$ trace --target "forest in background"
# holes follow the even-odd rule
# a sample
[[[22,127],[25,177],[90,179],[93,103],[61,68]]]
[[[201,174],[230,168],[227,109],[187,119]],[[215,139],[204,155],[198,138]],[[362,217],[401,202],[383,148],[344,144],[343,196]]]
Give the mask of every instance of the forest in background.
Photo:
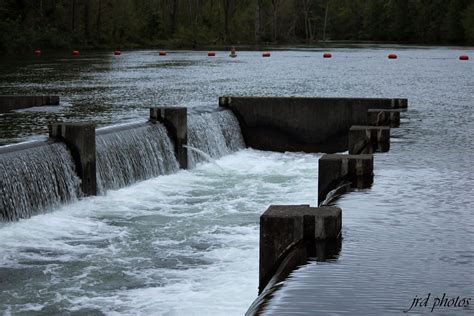
[[[0,52],[19,52],[39,48],[69,49],[74,48],[121,48],[144,47],[198,48],[206,46],[270,44],[317,44],[323,41],[362,41],[422,44],[474,45],[474,0],[0,0]]]

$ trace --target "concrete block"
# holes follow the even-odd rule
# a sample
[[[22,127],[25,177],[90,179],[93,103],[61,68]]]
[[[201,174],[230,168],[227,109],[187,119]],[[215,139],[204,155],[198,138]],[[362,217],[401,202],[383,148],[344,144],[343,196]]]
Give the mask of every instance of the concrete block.
[[[40,95],[39,95],[31,98],[31,105],[34,106],[41,106],[46,105],[48,100],[47,101],[46,96]]]
[[[175,145],[175,153],[181,169],[187,169],[188,165],[187,148],[183,147],[187,144],[187,107],[157,107],[155,108],[150,108],[150,122],[161,122],[167,129],[169,134]]]
[[[229,96],[223,96],[219,97],[219,106],[222,107],[228,107],[231,101],[231,97]]]
[[[367,115],[368,125],[375,126],[389,126],[393,128],[400,126],[400,115],[401,109],[369,109]]]
[[[0,113],[6,113],[15,110],[22,109],[39,106],[50,105],[59,105],[59,96],[27,95],[28,96],[20,95],[5,95],[0,97]]]
[[[388,152],[390,148],[390,127],[386,126],[352,126],[349,131],[349,154],[370,154],[374,152]]]
[[[56,95],[51,95],[49,96],[48,97],[48,103],[46,104],[51,105],[59,105],[60,103],[60,97]]]
[[[291,250],[306,243],[313,245],[317,242],[327,241],[340,239],[342,223],[342,212],[340,208],[334,207],[321,207],[317,208],[306,205],[284,206],[276,206],[272,205],[267,210],[260,218],[260,255],[259,278],[259,292],[262,291],[278,269],[280,265]],[[298,261],[307,261],[306,252],[301,252],[305,257]]]
[[[365,188],[370,187],[373,182],[373,154],[356,155],[334,154],[327,154],[319,159],[318,178],[318,206],[325,200],[327,196],[331,191],[341,187],[342,191],[345,187],[340,186],[345,182],[349,182],[351,188]]]
[[[49,131],[50,137],[63,141],[68,147],[74,160],[76,167],[76,171],[81,181],[81,187],[82,191],[85,196],[93,195],[97,195],[96,162],[96,151],[95,128],[95,124],[85,123],[54,123],[49,126]]]
[[[406,99],[392,99],[392,109],[396,109],[407,110],[408,106],[408,100]]]

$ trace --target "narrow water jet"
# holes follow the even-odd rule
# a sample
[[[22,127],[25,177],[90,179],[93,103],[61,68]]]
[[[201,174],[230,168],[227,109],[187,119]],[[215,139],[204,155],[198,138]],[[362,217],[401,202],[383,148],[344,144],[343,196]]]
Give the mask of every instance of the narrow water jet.
[[[222,169],[222,167],[218,164],[217,163],[213,158],[206,153],[201,150],[198,149],[194,147],[187,145],[183,145],[183,147],[192,151],[200,155],[204,158],[209,162],[214,164],[215,165],[219,168]]]
[[[188,117],[188,145],[201,151],[213,159],[219,158],[245,148],[245,143],[241,132],[239,123],[234,115],[231,111],[227,110]],[[195,151],[190,151],[188,157],[188,163],[190,168],[194,167],[199,163],[208,160],[205,156]]]

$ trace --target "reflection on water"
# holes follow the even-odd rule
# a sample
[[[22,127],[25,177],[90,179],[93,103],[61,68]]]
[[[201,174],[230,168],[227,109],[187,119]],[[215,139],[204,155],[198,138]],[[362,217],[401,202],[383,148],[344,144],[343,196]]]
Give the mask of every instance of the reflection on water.
[[[342,243],[342,238],[337,238],[336,240],[322,241],[308,240],[302,243],[295,244],[285,256],[273,275],[271,279],[247,311],[246,315],[250,316],[255,315],[259,315],[271,308],[275,305],[275,292],[280,296],[281,289],[284,284],[287,288],[287,282],[284,282],[292,271],[297,269],[309,262],[333,262],[337,260],[340,254]],[[300,302],[297,303],[293,300],[286,302],[286,304],[295,306],[293,308],[296,313],[300,313],[307,311],[304,307],[300,307]],[[281,309],[277,314],[282,314]],[[316,294],[313,291],[312,295]]]

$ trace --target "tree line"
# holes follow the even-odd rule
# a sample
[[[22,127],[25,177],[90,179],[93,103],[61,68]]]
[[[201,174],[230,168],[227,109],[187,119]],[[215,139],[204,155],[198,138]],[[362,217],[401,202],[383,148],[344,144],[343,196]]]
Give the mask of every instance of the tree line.
[[[426,44],[454,44],[463,45],[474,44],[474,0],[469,0],[0,0],[0,51],[25,51],[36,47],[45,48],[68,49],[77,47],[104,48],[146,47],[168,46],[194,48],[217,45],[290,44],[313,44],[325,41],[369,41]]]

